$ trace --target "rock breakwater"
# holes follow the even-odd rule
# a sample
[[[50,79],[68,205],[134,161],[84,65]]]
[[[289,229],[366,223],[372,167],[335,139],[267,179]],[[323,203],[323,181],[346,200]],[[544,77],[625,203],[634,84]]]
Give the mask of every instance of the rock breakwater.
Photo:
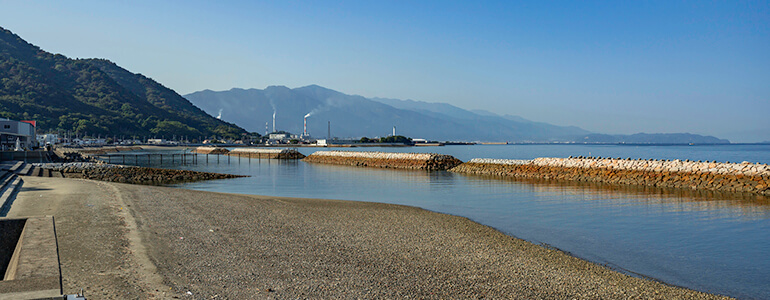
[[[376,152],[342,151],[318,151],[302,160],[309,162],[356,166],[386,168],[411,169],[426,170],[446,170],[463,163],[452,156],[432,153],[398,153]]]
[[[67,178],[79,178],[124,183],[150,185],[160,185],[184,182],[207,180],[247,177],[248,176],[239,175],[181,170],[164,169],[96,163],[58,163],[44,164],[43,167],[56,171],[60,171]]]
[[[230,151],[229,150],[225,148],[216,147],[202,146],[203,147],[198,147],[193,150],[193,152],[201,154],[226,154]]]
[[[527,178],[534,178],[639,185],[662,187],[712,190],[717,191],[756,193],[770,196],[770,166],[765,164],[743,163],[687,161],[675,160],[652,160],[609,158],[538,158],[530,160],[475,159],[451,169],[452,172]]]
[[[101,155],[109,153],[119,152],[132,151],[142,150],[143,148],[139,146],[115,146],[109,147],[105,146],[103,147],[94,147],[72,148],[62,148],[60,149],[62,153],[78,153],[82,155]]]
[[[306,156],[294,149],[274,149],[252,148],[236,148],[226,154],[228,155],[235,156],[252,158],[269,159],[302,159]]]

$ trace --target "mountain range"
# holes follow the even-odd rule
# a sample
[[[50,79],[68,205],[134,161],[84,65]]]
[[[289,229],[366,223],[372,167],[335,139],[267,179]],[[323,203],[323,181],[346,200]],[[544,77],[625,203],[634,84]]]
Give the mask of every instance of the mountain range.
[[[345,138],[388,136],[395,129],[398,135],[444,141],[578,142],[617,143],[726,143],[730,141],[707,136],[688,134],[657,134],[611,135],[592,133],[574,126],[560,126],[527,120],[518,116],[502,115],[480,110],[469,111],[449,104],[350,95],[315,85],[291,89],[283,86],[273,86],[263,89],[234,89],[218,92],[206,90],[182,96],[148,77],[129,71],[106,59],[70,59],[63,55],[48,53],[0,26],[0,117],[18,120],[36,120],[38,133],[60,131],[91,135],[164,137],[187,136],[191,138],[212,136],[236,138],[249,131],[262,133],[279,130],[299,133],[303,132],[303,117],[307,116],[309,134],[321,138],[328,135]]]
[[[250,131],[262,133],[281,130],[296,133],[303,133],[303,117],[307,115],[308,133],[318,138],[334,137],[349,138],[384,136],[391,134],[395,125],[397,134],[416,138],[443,141],[540,142],[637,143],[687,143],[710,144],[729,143],[729,141],[713,137],[685,133],[677,134],[656,134],[610,135],[593,133],[574,126],[560,126],[528,120],[518,116],[496,114],[480,110],[470,111],[445,103],[431,103],[419,101],[382,98],[368,98],[356,95],[350,95],[316,85],[312,85],[293,89],[283,86],[271,86],[264,89],[242,89],[236,88],[226,91],[205,90],[185,95],[188,100],[210,114],[240,125]],[[275,114],[275,128],[273,128],[273,114]]]
[[[236,125],[224,122],[209,115],[172,90],[140,74],[132,73],[107,60],[101,59],[70,59],[60,54],[49,53],[25,41],[8,30],[0,27],[0,117],[18,120],[37,120],[37,133],[62,131],[83,134],[108,136],[148,136],[167,137],[188,135],[191,139],[201,136],[237,137],[246,132]]]

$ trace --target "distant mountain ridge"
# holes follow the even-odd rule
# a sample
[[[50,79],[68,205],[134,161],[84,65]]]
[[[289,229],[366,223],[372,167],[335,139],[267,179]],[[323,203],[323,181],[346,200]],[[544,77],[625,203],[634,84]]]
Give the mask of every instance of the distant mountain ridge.
[[[276,112],[276,130],[284,130],[301,134],[303,116],[309,113],[308,124],[311,134],[320,137],[326,137],[327,122],[330,122],[332,135],[339,137],[385,136],[391,133],[394,125],[398,134],[441,141],[473,140],[496,141],[520,140],[539,141],[563,141],[589,132],[575,127],[561,127],[540,123],[527,123],[511,121],[500,117],[486,117],[446,104],[437,104],[413,103],[416,107],[393,106],[382,102],[386,101],[395,105],[398,100],[372,99],[354,95],[349,95],[315,85],[292,89],[282,86],[270,86],[263,90],[257,89],[234,89],[218,92],[206,90],[185,95],[192,103],[213,115],[217,115],[221,109],[223,119],[241,125],[247,129],[263,133],[265,129],[264,124],[268,123],[269,127],[268,131],[272,131],[272,113]]]
[[[36,120],[39,133],[58,130],[91,135],[166,137],[188,135],[189,139],[212,136],[237,137],[246,132],[237,126],[212,117],[172,90],[140,74],[134,74],[105,59],[71,59],[59,54],[51,54],[25,41],[11,32],[0,27],[0,110],[0,116],[7,118]]]
[[[725,139],[721,139],[711,136],[705,136],[687,133],[670,133],[666,134],[660,133],[653,134],[643,133],[636,133],[638,134],[624,135],[592,134],[585,136],[581,142],[588,143],[615,143],[638,144],[728,144],[731,142]]]
[[[529,142],[646,143],[723,143],[729,141],[692,134],[616,135],[595,134],[574,126],[558,126],[509,115],[502,116],[486,111],[470,111],[449,104],[384,98],[367,98],[355,95],[349,95],[316,85],[291,89],[284,86],[271,86],[264,89],[243,89],[235,88],[228,91],[216,91],[206,90],[185,95],[188,100],[212,115],[217,115],[221,112],[222,118],[240,125],[249,130],[259,132],[272,131],[272,113],[276,113],[276,129],[297,133],[302,133],[303,116],[311,114],[307,121],[310,134],[320,138],[327,137],[327,124],[331,126],[331,135],[343,138],[356,138],[364,136],[385,136],[391,133],[392,127],[396,126],[397,133],[416,138],[444,141],[496,141]]]

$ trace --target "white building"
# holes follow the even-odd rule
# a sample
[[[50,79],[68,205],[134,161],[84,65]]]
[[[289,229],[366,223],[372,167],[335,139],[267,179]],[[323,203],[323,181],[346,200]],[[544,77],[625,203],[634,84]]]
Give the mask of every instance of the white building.
[[[58,143],[59,142],[59,138],[58,134],[44,134],[36,137],[39,145],[54,144]]]
[[[291,135],[290,134],[280,133],[273,133],[269,134],[269,139],[272,140],[281,140],[290,139],[291,137]]]

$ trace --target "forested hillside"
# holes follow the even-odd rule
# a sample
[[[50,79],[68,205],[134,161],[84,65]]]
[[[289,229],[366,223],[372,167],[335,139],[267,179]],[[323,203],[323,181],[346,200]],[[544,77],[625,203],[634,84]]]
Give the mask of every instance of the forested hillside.
[[[27,42],[4,28],[0,28],[0,117],[21,120],[37,120],[38,132],[62,130],[82,134],[171,137],[171,135],[236,137],[245,131],[238,126],[213,118],[170,89],[140,74],[134,74],[107,60],[101,59],[71,59],[59,54],[51,54]]]

